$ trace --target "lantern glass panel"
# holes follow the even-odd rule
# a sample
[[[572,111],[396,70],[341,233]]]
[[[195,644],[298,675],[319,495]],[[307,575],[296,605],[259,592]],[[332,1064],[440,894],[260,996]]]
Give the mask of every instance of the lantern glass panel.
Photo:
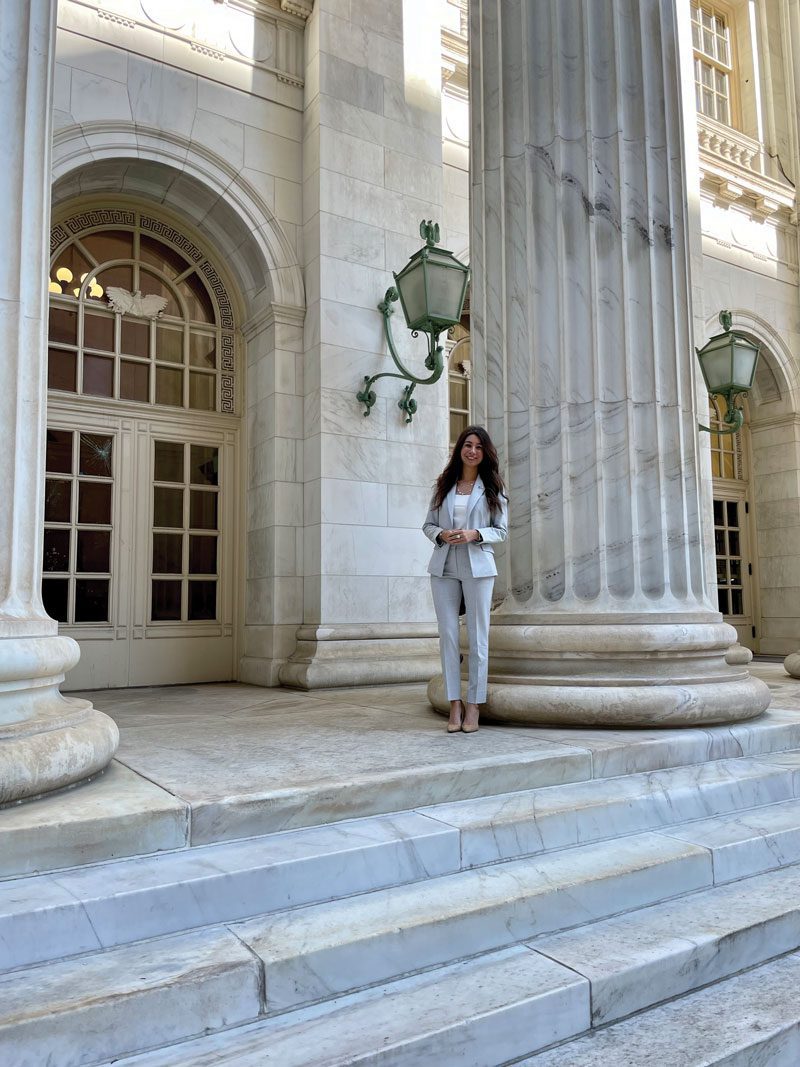
[[[707,388],[710,393],[715,393],[728,388],[731,382],[732,362],[731,344],[728,338],[724,337],[716,344],[713,339],[702,351],[700,359],[701,365]]]
[[[408,327],[414,328],[427,318],[427,309],[423,263],[419,259],[414,265],[396,277],[397,288],[400,292]]]
[[[753,380],[758,350],[748,343],[736,342],[734,349],[734,384],[744,389],[750,389]]]
[[[431,255],[428,261],[428,305],[431,318],[454,322],[459,320],[465,279],[465,272],[455,266],[451,258]]]

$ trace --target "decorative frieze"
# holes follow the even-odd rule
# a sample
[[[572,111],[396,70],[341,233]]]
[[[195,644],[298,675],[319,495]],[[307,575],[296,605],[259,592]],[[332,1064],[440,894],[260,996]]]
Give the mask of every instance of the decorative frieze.
[[[164,52],[157,44],[155,34],[185,42],[187,47],[186,68],[194,70],[189,57],[196,56],[198,62],[208,60],[224,69],[226,64],[235,68],[243,65],[274,75],[280,82],[302,88],[304,73],[304,25],[312,10],[312,0],[196,0],[184,0],[67,0],[59,6],[59,25],[86,35],[87,23],[85,15],[76,11],[76,18],[71,15],[72,9],[91,9],[97,15],[96,38],[120,45],[120,31],[131,31],[130,47],[140,49],[158,59]],[[153,50],[147,50],[147,36],[153,33]]]

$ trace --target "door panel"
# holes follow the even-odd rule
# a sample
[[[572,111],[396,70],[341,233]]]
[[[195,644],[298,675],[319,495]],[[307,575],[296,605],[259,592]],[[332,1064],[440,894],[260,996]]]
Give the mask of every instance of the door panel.
[[[237,426],[233,419],[197,426],[192,415],[142,419],[113,416],[95,411],[59,411],[52,405],[49,418],[43,592],[48,611],[59,620],[61,631],[81,643],[81,659],[65,681],[65,690],[227,680],[234,677],[235,655],[233,625],[235,579],[233,553],[237,498]]]

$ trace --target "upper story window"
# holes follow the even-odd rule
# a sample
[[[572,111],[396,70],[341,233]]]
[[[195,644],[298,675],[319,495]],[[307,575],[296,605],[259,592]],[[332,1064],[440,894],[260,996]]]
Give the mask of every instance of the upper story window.
[[[233,411],[233,322],[230,301],[214,268],[193,243],[167,225],[133,211],[108,209],[80,214],[53,228],[49,283],[48,388],[81,396],[203,411]]]
[[[716,4],[692,1],[691,12],[697,111],[704,115],[726,125],[732,125],[732,52],[730,22],[727,12]]]

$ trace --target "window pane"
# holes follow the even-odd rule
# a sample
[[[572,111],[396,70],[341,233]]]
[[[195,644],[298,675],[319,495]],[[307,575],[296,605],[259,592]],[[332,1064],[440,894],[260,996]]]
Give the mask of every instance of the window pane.
[[[718,556],[725,555],[725,536],[724,531],[718,529],[715,533],[715,551]]]
[[[112,260],[125,259],[131,259],[133,254],[132,237],[132,232],[120,230],[106,230],[91,234],[81,238],[81,243],[99,264]]]
[[[189,349],[189,361],[191,365],[208,368],[216,368],[216,339],[214,335],[199,334],[194,332],[190,334]]]
[[[182,392],[182,371],[166,369],[161,367],[156,367],[156,403],[171,406],[181,407],[183,403]]]
[[[217,529],[217,493],[208,491],[191,490],[190,503],[190,527],[194,529]]]
[[[76,353],[50,348],[48,352],[48,388],[53,389],[72,392],[76,392],[76,376],[77,358]]]
[[[85,312],[84,317],[84,347],[92,349],[97,349],[108,352],[114,352],[114,316]]]
[[[196,273],[191,273],[180,286],[181,293],[186,302],[188,318],[193,321],[199,321],[213,323],[217,322],[213,304],[204,285]]]
[[[140,402],[149,402],[149,377],[150,369],[148,364],[122,360],[120,364],[120,398]]]
[[[165,326],[157,325],[156,330],[156,348],[155,359],[162,361],[178,363],[183,363],[183,330],[177,329],[171,329]]]
[[[46,436],[47,443],[46,450],[46,471],[54,473],[72,473],[72,432],[67,430],[57,430],[48,428]]]
[[[211,620],[216,618],[216,581],[190,581],[188,593],[188,619],[193,620]]]
[[[92,267],[74,245],[70,245],[59,256],[51,271],[50,278],[59,284],[65,294],[72,295],[72,291],[79,283],[80,277],[90,271]]]
[[[732,559],[729,561],[730,575],[730,582],[735,585],[741,585],[741,569],[742,563],[741,559]]]
[[[208,485],[218,485],[218,448],[211,446],[191,445],[190,480],[191,484]]]
[[[718,585],[726,585],[728,580],[727,577],[727,572],[726,561],[724,557],[716,559],[716,579]]]
[[[71,482],[67,481],[47,478],[46,482],[44,518],[48,522],[71,522]]]
[[[740,556],[740,546],[739,533],[735,529],[728,532],[728,554],[731,556]]]
[[[457,377],[451,377],[449,380],[449,407],[468,410],[468,383],[465,379]]]
[[[730,453],[726,453],[721,456],[722,462],[722,477],[728,479],[732,479],[735,477],[734,456]]]
[[[163,273],[171,277],[182,274],[191,265],[179,252],[149,236],[142,234],[140,238],[140,259],[154,266]]]
[[[149,322],[137,321],[124,316],[121,321],[121,352],[125,354],[143,357],[149,357],[149,343],[150,329]]]
[[[131,266],[116,266],[105,270],[97,275],[96,280],[107,292],[109,286],[115,286],[120,287],[132,292],[133,288],[133,274]]]
[[[212,411],[215,409],[216,376],[212,375],[190,372],[190,392],[189,405],[192,409]]]
[[[50,305],[49,311],[49,340],[77,345],[77,311]]]
[[[112,459],[113,437],[104,435],[80,433],[79,473],[83,475],[106,477],[112,477]]]
[[[174,528],[183,529],[183,491],[179,489],[173,489],[156,486],[154,490],[154,516],[153,525],[157,527]]]
[[[44,533],[43,570],[50,572],[69,572],[69,559],[71,530],[45,529]]]
[[[105,397],[111,397],[113,393],[114,359],[85,353],[83,360],[83,392],[86,394]]]
[[[45,610],[50,618],[63,623],[68,622],[68,601],[69,579],[47,579],[42,581],[42,597]]]
[[[79,481],[79,490],[78,522],[89,525],[111,525],[111,515],[112,487],[111,483]]]
[[[720,500],[714,500],[713,503],[714,525],[724,525],[724,516],[723,514],[724,502]]]
[[[109,579],[76,579],[75,586],[75,622],[108,622],[109,594]]]
[[[183,483],[184,479],[183,469],[184,453],[184,445],[179,442],[155,441],[155,457],[154,480],[159,481],[176,482]]]
[[[82,572],[105,573],[110,572],[110,531],[98,530],[78,530],[76,571]]]
[[[173,534],[153,533],[153,552],[152,569],[153,573],[181,574],[182,570],[182,534]]]
[[[171,288],[161,279],[144,270],[140,270],[139,287],[143,295],[156,295],[168,300],[163,312],[166,316],[183,317]]]
[[[731,605],[730,615],[743,615],[743,594],[741,589],[733,589],[730,591]]]
[[[179,620],[181,616],[181,581],[152,580],[152,601],[151,618],[156,621],[163,620]]]
[[[738,527],[738,502],[734,501],[726,501],[727,522],[729,526]]]
[[[718,610],[724,615],[729,614],[728,609],[728,597],[727,590],[719,589],[718,592]]]
[[[217,537],[193,535],[189,539],[189,574],[215,574],[217,569]]]

